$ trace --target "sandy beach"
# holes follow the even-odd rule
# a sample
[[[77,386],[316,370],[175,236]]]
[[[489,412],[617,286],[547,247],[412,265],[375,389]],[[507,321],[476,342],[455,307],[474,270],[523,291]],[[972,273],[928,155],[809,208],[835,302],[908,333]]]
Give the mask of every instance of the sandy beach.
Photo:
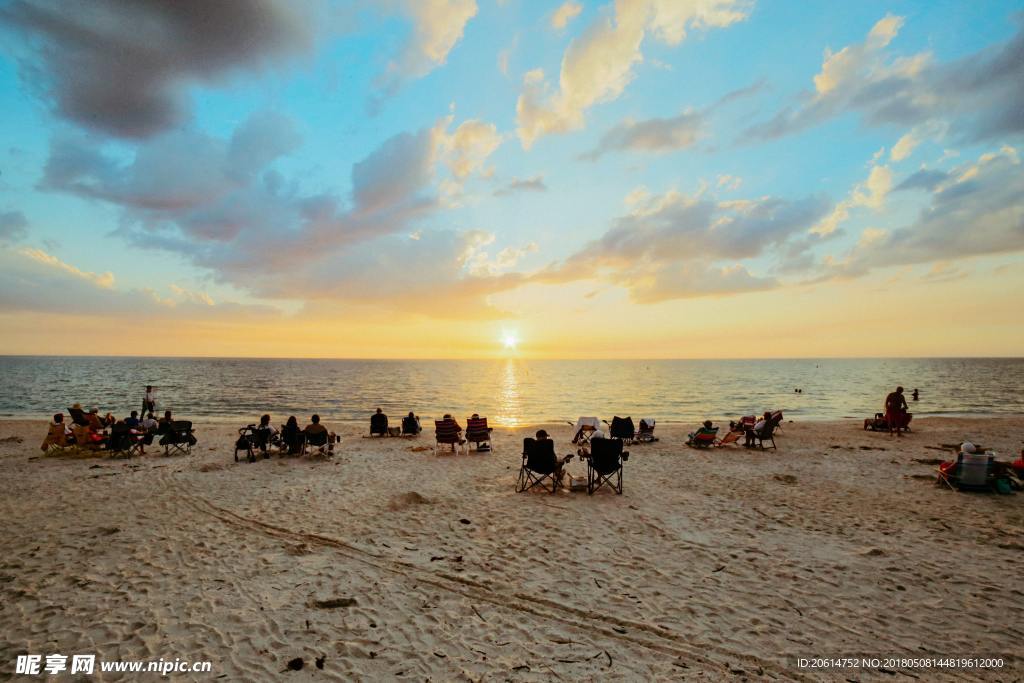
[[[0,422],[1,513],[0,544],[0,671],[11,674],[17,654],[94,653],[106,660],[210,660],[214,673],[196,678],[319,680],[886,680],[1019,680],[1024,673],[1018,660],[988,671],[925,669],[818,671],[798,668],[797,657],[1012,657],[1024,641],[1024,496],[957,493],[934,485],[935,461],[952,456],[945,446],[969,438],[1012,460],[1020,450],[1024,418],[915,420],[915,432],[901,439],[862,430],[859,421],[784,423],[776,451],[688,449],[682,425],[658,425],[658,443],[631,446],[623,494],[514,493],[523,437],[537,428],[496,431],[493,453],[435,457],[431,433],[415,439],[365,439],[363,425],[341,426],[343,442],[333,460],[280,458],[234,463],[232,453],[236,425],[199,423],[193,455],[165,457],[157,449],[131,460],[40,454],[44,421]],[[562,454],[570,452],[570,426],[547,425]],[[297,656],[304,659],[301,672],[286,669]]]

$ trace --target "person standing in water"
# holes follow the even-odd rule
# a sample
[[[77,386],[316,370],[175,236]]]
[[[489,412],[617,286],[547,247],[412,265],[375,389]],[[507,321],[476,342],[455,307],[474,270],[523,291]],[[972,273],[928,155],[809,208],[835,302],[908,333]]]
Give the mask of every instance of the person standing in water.
[[[912,393],[912,400],[914,401],[918,401],[919,399],[919,392],[917,388],[915,388]]]
[[[905,417],[908,407],[905,398],[903,394],[904,390],[902,386],[898,386],[895,391],[886,396],[885,403],[885,416],[891,435],[894,429],[897,436],[902,436],[902,431],[905,425]]]
[[[155,398],[156,390],[152,385],[147,385],[144,397],[142,411],[141,411],[143,415],[155,412],[155,408],[156,402]]]

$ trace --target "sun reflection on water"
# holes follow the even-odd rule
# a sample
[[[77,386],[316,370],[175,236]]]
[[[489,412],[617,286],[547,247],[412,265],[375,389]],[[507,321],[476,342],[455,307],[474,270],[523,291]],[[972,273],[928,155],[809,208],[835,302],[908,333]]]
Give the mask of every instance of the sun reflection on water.
[[[514,359],[508,359],[505,364],[499,392],[499,410],[495,421],[499,426],[518,427],[523,424],[521,399],[518,374],[520,370],[518,361]]]

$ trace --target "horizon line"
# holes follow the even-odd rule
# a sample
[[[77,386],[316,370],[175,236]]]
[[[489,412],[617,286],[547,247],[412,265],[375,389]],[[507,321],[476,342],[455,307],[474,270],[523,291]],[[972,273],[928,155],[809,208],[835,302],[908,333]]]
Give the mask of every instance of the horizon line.
[[[845,356],[746,356],[724,357],[535,357],[514,355],[486,357],[384,357],[359,356],[341,357],[319,356],[241,356],[163,355],[99,354],[34,354],[0,353],[0,358],[57,358],[80,359],[118,359],[187,360],[292,360],[373,361],[398,361],[403,362],[426,361],[498,361],[513,360],[536,361],[733,361],[756,360],[948,360],[1024,360],[1024,355],[1011,356],[985,355],[929,356],[891,356],[885,355]]]

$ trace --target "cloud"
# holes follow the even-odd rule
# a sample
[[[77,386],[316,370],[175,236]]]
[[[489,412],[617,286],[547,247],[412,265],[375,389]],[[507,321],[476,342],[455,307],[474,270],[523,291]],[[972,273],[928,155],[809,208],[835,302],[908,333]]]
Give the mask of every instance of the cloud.
[[[665,44],[676,45],[684,39],[688,28],[702,29],[726,26],[746,18],[748,3],[737,0],[699,0],[683,3],[672,0],[617,0],[612,7],[608,7],[569,45],[562,59],[558,90],[553,90],[539,68],[529,72],[524,79],[523,90],[517,102],[517,131],[524,149],[528,149],[542,136],[582,128],[586,110],[597,104],[617,99],[632,80],[634,66],[644,58],[640,47],[649,33]]]
[[[478,8],[475,0],[398,0],[395,4],[412,19],[413,25],[412,37],[399,57],[388,65],[387,71],[378,79],[385,96],[395,93],[406,81],[424,76],[445,63],[451,51],[462,38],[466,25],[477,13]]]
[[[657,196],[642,191],[632,193],[627,199],[628,213],[618,219],[607,232],[564,260],[532,275],[534,281],[552,283],[598,278],[626,287],[635,301],[648,302],[713,295],[717,296],[778,286],[777,278],[752,273],[744,262],[775,252],[784,252],[794,241],[804,239],[808,230],[830,210],[830,203],[824,197],[810,197],[796,201],[774,198],[722,201],[699,194],[691,196],[672,191]]]
[[[28,222],[22,211],[12,211],[0,212],[0,242],[16,242],[25,238],[28,233]]]
[[[548,188],[544,181],[543,176],[538,175],[525,179],[513,178],[510,182],[494,191],[494,196],[506,196],[520,192],[546,192]]]
[[[615,126],[606,133],[595,148],[581,157],[585,160],[595,160],[604,154],[614,150],[626,150],[659,153],[674,151],[691,147],[697,143],[705,134],[705,120],[702,114],[690,108],[674,117],[668,118],[656,118],[640,121],[627,119]]]
[[[88,282],[101,289],[112,289],[114,285],[114,276],[110,271],[100,274],[81,270],[40,249],[34,248],[24,248],[17,251],[20,255],[47,268],[55,269],[80,280]]]
[[[175,2],[144,1],[127,4],[111,0],[67,4],[54,0],[16,0],[0,7],[0,21],[16,35],[26,37],[22,69],[53,105],[57,114],[84,127],[119,137],[144,138],[181,125],[189,116],[188,87],[219,82],[239,72],[265,69],[278,62],[309,53],[315,42],[321,4],[263,0],[209,3],[204,0],[182,0]]]
[[[466,262],[463,232],[434,230],[420,224],[443,207],[437,188],[447,183],[459,184],[485,171],[485,162],[501,140],[493,126],[473,119],[453,128],[453,117],[446,117],[432,127],[393,135],[352,167],[349,192],[305,193],[276,168],[278,161],[295,149],[299,139],[294,125],[273,115],[257,114],[242,123],[226,140],[187,130],[166,133],[138,145],[133,157],[124,160],[93,140],[79,137],[54,139],[41,187],[112,204],[122,210],[116,234],[135,247],[178,254],[213,275],[215,281],[232,284],[255,297],[296,301],[335,301],[363,305],[373,296],[397,310],[423,309],[422,301],[409,293],[428,290],[468,308],[475,297],[477,308],[490,292],[513,286],[519,276],[506,272],[522,247],[508,247],[472,266]],[[208,295],[176,286],[158,296],[160,304],[210,306]]]
[[[867,179],[854,187],[847,198],[837,204],[829,215],[824,218],[813,228],[812,232],[821,235],[827,235],[836,231],[842,222],[849,218],[851,210],[858,207],[867,207],[879,212],[883,206],[886,198],[892,188],[892,173],[888,166],[875,164],[871,168]]]
[[[665,153],[690,148],[708,136],[709,118],[715,112],[741,99],[755,95],[763,89],[764,81],[758,81],[751,85],[728,92],[713,103],[699,110],[689,107],[674,117],[639,120],[627,118],[606,132],[594,149],[580,156],[581,160],[594,161],[609,152],[625,150],[650,153]]]
[[[889,46],[897,37],[904,20],[889,14],[876,23],[863,42],[845,47],[837,52],[826,51],[820,72],[813,77],[813,91],[801,93],[797,100],[769,120],[750,127],[745,134],[748,139],[772,139],[792,134],[850,111],[858,112],[867,125],[935,126],[946,125],[959,140],[978,142],[1024,131],[1024,90],[1018,86],[1024,79],[1024,29],[1020,29],[1010,40],[947,63],[938,63],[928,51],[905,57],[891,54]],[[894,147],[896,162],[910,153],[919,135],[911,134]]]
[[[438,129],[438,151],[452,174],[457,180],[462,180],[474,173],[482,170],[487,159],[502,144],[502,136],[497,132],[496,125],[473,119],[462,123],[449,135],[445,129]]]
[[[998,152],[982,154],[976,162],[963,165],[944,174],[933,172],[925,182],[905,182],[900,185],[930,193],[930,200],[911,224],[896,229],[874,232],[869,239],[863,239],[846,256],[827,265],[824,277],[850,277],[862,275],[877,267],[949,261],[955,264],[969,257],[1024,251],[1024,171],[1015,150],[1006,146]]]
[[[582,12],[583,6],[576,2],[569,0],[557,8],[552,14],[550,20],[550,24],[553,29],[559,30],[563,29],[575,18]]]

